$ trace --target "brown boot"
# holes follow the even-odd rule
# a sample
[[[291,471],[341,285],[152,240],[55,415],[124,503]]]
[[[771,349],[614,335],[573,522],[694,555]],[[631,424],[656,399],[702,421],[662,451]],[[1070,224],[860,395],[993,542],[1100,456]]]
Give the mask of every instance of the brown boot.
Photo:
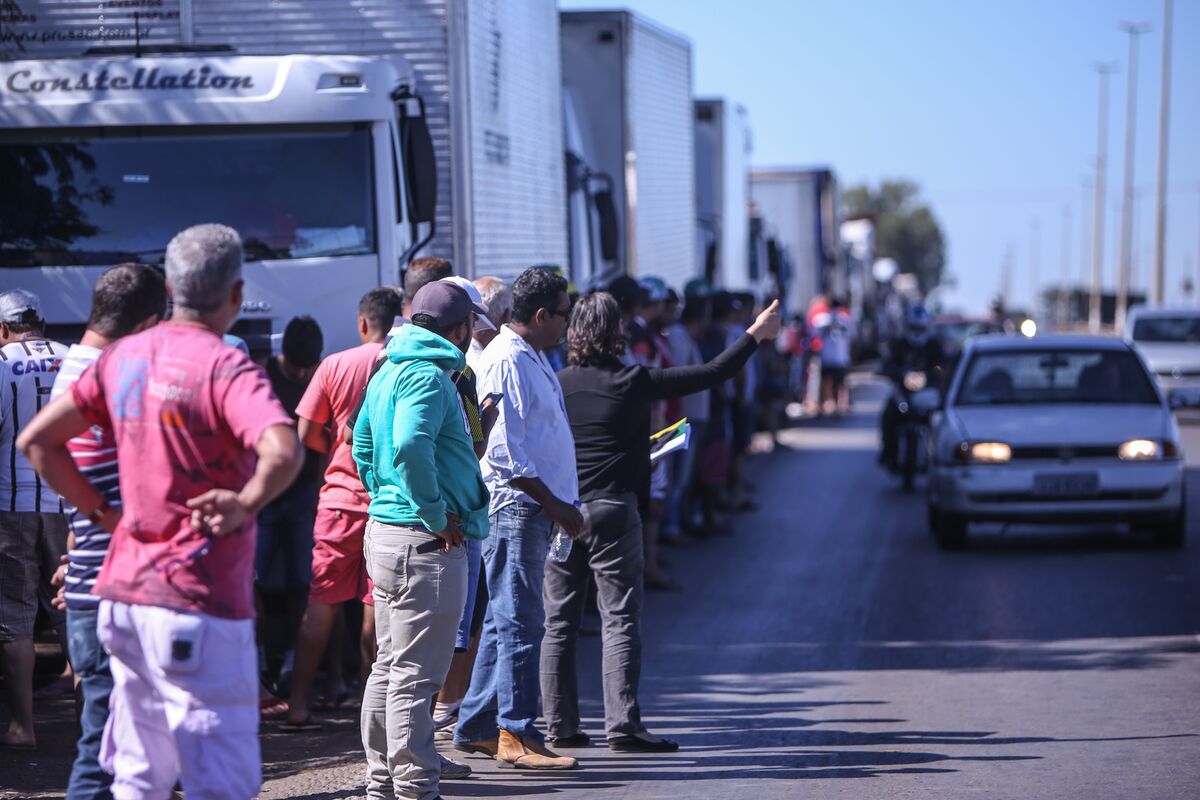
[[[537,770],[574,769],[578,763],[574,757],[559,756],[548,749],[541,743],[527,737],[518,737],[503,729],[500,733],[496,758],[498,767]]]
[[[496,758],[498,746],[498,738],[491,738],[470,742],[456,742],[454,745],[455,749],[461,752],[472,754],[483,755],[490,758]]]

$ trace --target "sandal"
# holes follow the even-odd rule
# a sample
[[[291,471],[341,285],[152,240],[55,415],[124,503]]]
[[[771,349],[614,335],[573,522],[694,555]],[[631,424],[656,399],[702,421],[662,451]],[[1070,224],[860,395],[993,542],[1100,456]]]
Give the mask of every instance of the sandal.
[[[311,707],[315,711],[323,713],[330,713],[340,710],[349,700],[350,696],[348,690],[342,690],[331,700],[324,696],[319,696]]]
[[[289,711],[289,705],[287,701],[277,697],[266,697],[260,699],[260,718],[264,720],[276,720],[286,717]]]
[[[318,723],[314,722],[311,717],[307,717],[301,722],[297,723],[286,721],[278,725],[278,730],[280,733],[291,734],[304,733],[322,730],[322,726]]]

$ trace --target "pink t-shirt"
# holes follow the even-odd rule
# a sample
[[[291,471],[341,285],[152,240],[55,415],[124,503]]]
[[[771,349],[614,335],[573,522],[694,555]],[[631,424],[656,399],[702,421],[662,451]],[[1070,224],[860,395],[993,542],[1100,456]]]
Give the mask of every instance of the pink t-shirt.
[[[212,488],[240,490],[253,474],[256,463],[255,445],[268,426],[294,424],[273,393],[264,370],[212,332],[193,325],[165,323],[112,344],[70,389],[76,404],[88,422],[112,430],[117,445],[123,513],[97,581],[96,594],[116,601],[194,611],[232,620],[254,617],[252,590],[256,530],[253,520],[240,530],[211,540],[191,528],[186,502]]]
[[[368,343],[327,356],[319,365],[296,409],[297,416],[321,426],[332,426],[333,446],[318,502],[320,507],[366,513],[370,500],[359,478],[350,445],[344,442],[342,430],[357,405],[370,376],[373,365],[383,347],[382,343]]]

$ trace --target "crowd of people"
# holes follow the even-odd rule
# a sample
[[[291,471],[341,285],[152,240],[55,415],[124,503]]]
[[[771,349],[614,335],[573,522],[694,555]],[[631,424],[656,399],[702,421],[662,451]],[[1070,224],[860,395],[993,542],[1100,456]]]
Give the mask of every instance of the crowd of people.
[[[414,259],[401,286],[365,293],[353,318],[361,345],[325,356],[322,331],[310,317],[292,319],[264,369],[227,335],[242,306],[242,246],[236,231],[202,224],[178,233],[166,249],[165,272],[129,263],[108,269],[95,283],[87,331],[70,349],[47,339],[39,298],[22,289],[0,294],[0,448],[12,455],[0,469],[0,569],[0,651],[10,723],[0,746],[33,749],[33,632],[39,613],[54,622],[79,683],[81,732],[68,798],[166,798],[179,782],[189,797],[250,798],[261,786],[260,721],[273,717],[280,732],[302,735],[322,727],[312,712],[339,707],[359,689],[367,797],[437,798],[440,781],[470,775],[469,766],[438,753],[438,744],[524,770],[572,769],[579,761],[561,752],[590,746],[579,709],[576,643],[597,611],[603,652],[604,741],[613,751],[661,753],[679,748],[643,723],[639,702],[643,591],[679,589],[658,549],[728,533],[728,514],[754,506],[742,469],[752,436],[788,397],[790,366],[784,348],[759,346],[781,333],[777,300],[758,310],[753,300],[690,284],[681,296],[660,280],[623,277],[583,297],[554,269],[530,268],[509,285],[498,278],[464,279],[442,258]],[[686,417],[690,446],[652,460],[651,434]]]

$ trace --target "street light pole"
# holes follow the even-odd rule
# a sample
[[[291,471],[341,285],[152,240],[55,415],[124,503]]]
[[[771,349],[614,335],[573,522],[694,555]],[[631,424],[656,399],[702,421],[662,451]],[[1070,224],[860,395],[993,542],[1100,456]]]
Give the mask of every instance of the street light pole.
[[[1064,328],[1069,324],[1069,300],[1068,295],[1070,280],[1070,252],[1071,246],[1070,242],[1072,234],[1071,225],[1071,210],[1069,205],[1064,205],[1062,211],[1061,266],[1061,279],[1057,305],[1059,325]]]
[[[1037,319],[1040,315],[1039,280],[1040,223],[1038,218],[1034,217],[1031,222],[1031,235],[1029,268],[1030,290],[1031,295],[1030,302],[1030,316]]]
[[[1104,233],[1106,210],[1105,186],[1107,151],[1108,104],[1109,76],[1116,71],[1116,64],[1112,62],[1097,62],[1093,67],[1100,77],[1099,100],[1098,141],[1096,163],[1095,200],[1092,258],[1092,276],[1089,309],[1089,327],[1092,332],[1098,332],[1101,326],[1102,281],[1104,249]]]
[[[1121,227],[1120,252],[1118,266],[1118,287],[1115,328],[1118,333],[1123,331],[1127,313],[1132,252],[1132,225],[1134,196],[1134,163],[1136,127],[1137,71],[1137,53],[1138,37],[1149,30],[1148,24],[1122,22],[1120,28],[1130,36],[1129,59],[1127,73],[1127,95],[1124,185]]]
[[[1164,0],[1163,46],[1160,93],[1159,146],[1158,159],[1153,289],[1152,298],[1154,303],[1160,305],[1164,303],[1167,173],[1168,153],[1171,49],[1172,31],[1172,0]]]

